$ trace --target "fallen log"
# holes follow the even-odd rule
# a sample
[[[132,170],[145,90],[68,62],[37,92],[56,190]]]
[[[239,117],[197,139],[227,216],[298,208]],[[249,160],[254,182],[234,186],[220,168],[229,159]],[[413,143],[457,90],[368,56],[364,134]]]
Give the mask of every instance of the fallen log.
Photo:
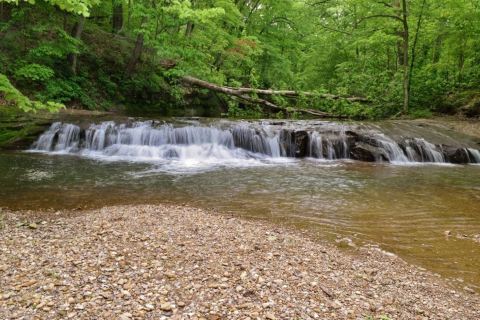
[[[239,98],[241,100],[250,104],[262,105],[273,110],[276,110],[290,112],[295,112],[313,115],[313,116],[327,118],[344,118],[344,116],[333,115],[325,112],[311,109],[288,108],[277,105],[265,99],[251,96],[248,94],[269,95],[278,95],[290,97],[299,96],[313,96],[322,98],[335,100],[340,99],[345,99],[351,102],[368,102],[368,99],[359,97],[343,97],[330,94],[317,94],[309,92],[302,92],[286,90],[271,90],[247,88],[236,88],[225,86],[221,86],[196,78],[190,76],[186,76],[181,79],[183,83],[191,86],[195,86]]]
[[[239,93],[255,94],[268,95],[274,95],[289,96],[293,97],[298,96],[310,96],[328,99],[337,100],[343,99],[352,102],[362,102],[366,103],[371,101],[368,98],[355,96],[351,97],[347,97],[331,94],[320,94],[312,92],[301,91],[285,90],[259,89],[253,88],[245,88],[247,87],[236,88],[225,86],[219,86],[197,78],[187,76],[182,79],[188,83],[203,87],[212,86],[219,87],[235,91]]]
[[[239,88],[235,90],[245,93],[267,95],[277,95],[293,97],[304,96],[311,97],[315,97],[327,99],[338,100],[344,99],[350,102],[361,102],[365,103],[370,102],[367,98],[361,97],[345,97],[337,95],[329,94],[320,94],[312,92],[299,91],[283,90],[260,89],[248,88]]]

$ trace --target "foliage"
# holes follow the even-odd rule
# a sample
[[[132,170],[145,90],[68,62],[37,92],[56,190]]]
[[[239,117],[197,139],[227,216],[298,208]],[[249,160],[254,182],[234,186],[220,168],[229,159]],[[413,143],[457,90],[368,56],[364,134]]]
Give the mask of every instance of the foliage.
[[[0,74],[0,98],[5,99],[7,103],[12,104],[20,110],[25,112],[29,112],[43,109],[50,111],[55,111],[63,107],[63,105],[58,103],[49,101],[45,103],[30,100],[29,98],[25,96],[13,86],[5,75]]]
[[[85,16],[89,16],[89,11],[92,6],[99,3],[100,0],[44,0],[52,5],[57,6],[62,10],[63,10]],[[9,3],[18,4],[22,2],[26,2],[30,4],[35,4],[36,0],[1,0],[2,2]]]
[[[107,108],[113,105],[137,105],[150,110],[161,109],[168,103],[171,107],[180,109],[191,100],[192,91],[184,89],[179,78],[188,75],[226,86],[281,89],[366,97],[373,102],[365,104],[307,96],[295,98],[273,97],[273,102],[285,107],[310,108],[354,118],[383,118],[398,115],[407,95],[411,117],[425,117],[437,112],[456,112],[478,100],[478,94],[463,100],[462,92],[478,91],[480,79],[480,7],[475,1],[453,0],[408,0],[404,9],[400,1],[330,0],[326,1],[304,0],[180,0],[168,1],[30,0],[0,0],[0,71],[10,79],[8,89],[3,78],[3,90],[9,92],[10,101],[14,100],[26,110],[38,108],[34,102],[26,103],[27,96],[40,101],[51,101],[77,107],[94,108]],[[233,101],[222,95],[224,113],[233,117],[296,116],[292,114],[265,114],[271,111]],[[20,90],[13,91],[12,84]]]
[[[229,101],[228,106],[228,111],[226,115],[231,118],[244,119],[254,119],[261,118],[264,114],[262,110],[259,106],[249,107],[243,107],[243,108],[235,101]]]
[[[44,81],[49,79],[53,77],[54,71],[48,67],[34,63],[32,64],[28,64],[15,70],[15,77],[18,79],[24,79],[34,81]]]

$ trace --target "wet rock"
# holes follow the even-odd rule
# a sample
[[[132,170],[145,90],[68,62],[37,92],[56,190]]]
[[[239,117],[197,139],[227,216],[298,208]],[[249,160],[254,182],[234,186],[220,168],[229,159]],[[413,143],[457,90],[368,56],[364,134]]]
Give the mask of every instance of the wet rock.
[[[447,146],[442,146],[443,152],[446,160],[449,162],[456,164],[466,164],[471,162],[470,157],[468,151],[464,148],[458,148]]]
[[[388,159],[385,154],[383,150],[374,146],[361,142],[357,142],[350,152],[350,157],[355,160],[367,162],[388,161]]]
[[[301,158],[306,156],[307,155],[307,151],[309,139],[309,134],[305,131],[297,131],[294,133],[295,137],[295,147],[296,145],[295,153],[295,157],[299,157]]]
[[[170,159],[173,158],[178,158],[179,156],[178,152],[177,151],[173,149],[169,149],[169,151],[168,149],[164,155],[165,157]]]
[[[291,157],[302,158],[307,156],[308,147],[309,141],[309,134],[305,131],[301,130],[297,131],[283,129],[280,134],[280,143],[287,156]]]
[[[365,144],[375,147],[379,148],[381,146],[379,142],[375,137],[363,134],[357,133],[356,132],[355,138],[355,142],[359,142]],[[351,134],[352,134],[351,130],[350,133]]]

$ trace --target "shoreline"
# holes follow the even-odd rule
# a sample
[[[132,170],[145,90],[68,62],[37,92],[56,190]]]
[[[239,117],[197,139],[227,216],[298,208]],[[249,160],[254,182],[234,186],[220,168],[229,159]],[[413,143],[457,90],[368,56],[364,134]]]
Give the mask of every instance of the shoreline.
[[[134,205],[77,211],[35,212],[33,216],[20,212],[4,211],[3,224],[0,231],[0,319],[26,318],[115,319],[248,319],[379,319],[383,316],[394,319],[480,319],[480,299],[477,293],[452,289],[444,280],[375,247],[361,247],[354,252],[342,251],[301,231],[267,222],[235,217],[187,206],[167,205]]]

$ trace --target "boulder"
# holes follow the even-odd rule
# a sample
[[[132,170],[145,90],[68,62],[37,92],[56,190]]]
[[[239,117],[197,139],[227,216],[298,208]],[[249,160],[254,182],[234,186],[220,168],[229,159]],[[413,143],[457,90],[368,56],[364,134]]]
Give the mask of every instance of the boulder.
[[[290,157],[302,158],[307,156],[308,147],[309,143],[309,135],[306,131],[302,130],[296,131],[283,129],[280,134],[280,143],[282,147],[285,151],[287,156]]]
[[[466,164],[471,162],[470,160],[470,156],[468,152],[465,148],[459,148],[448,146],[442,146],[444,156],[445,156],[446,161],[451,163],[458,164]]]
[[[300,158],[306,157],[308,149],[309,141],[309,134],[305,131],[296,131],[294,132],[295,152],[295,157]]]
[[[374,146],[367,144],[363,142],[357,142],[354,146],[350,151],[350,157],[355,160],[367,162],[388,161],[388,159],[385,154],[383,150]]]

